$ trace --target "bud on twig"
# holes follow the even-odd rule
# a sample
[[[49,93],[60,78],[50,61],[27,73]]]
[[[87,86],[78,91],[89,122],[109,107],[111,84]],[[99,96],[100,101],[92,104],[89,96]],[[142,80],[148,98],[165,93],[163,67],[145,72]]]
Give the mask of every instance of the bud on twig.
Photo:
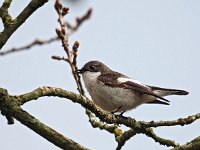
[[[79,41],[75,41],[75,42],[72,48],[73,50],[74,51],[78,51],[78,48],[80,44]]]
[[[61,9],[62,9],[62,5],[59,0],[56,0],[55,5],[54,6],[58,14],[59,14]]]
[[[55,30],[59,38],[60,36],[61,38],[61,33],[60,29],[56,28]]]
[[[69,8],[64,7],[62,10],[62,16],[64,16],[69,12]]]

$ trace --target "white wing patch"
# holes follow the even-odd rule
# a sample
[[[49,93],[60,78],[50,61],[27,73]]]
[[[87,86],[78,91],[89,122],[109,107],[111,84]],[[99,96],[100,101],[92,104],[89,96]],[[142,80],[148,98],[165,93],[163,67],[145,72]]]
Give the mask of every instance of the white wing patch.
[[[120,77],[116,80],[120,83],[123,83],[129,81],[143,86],[148,87],[139,81],[134,79],[128,78]]]

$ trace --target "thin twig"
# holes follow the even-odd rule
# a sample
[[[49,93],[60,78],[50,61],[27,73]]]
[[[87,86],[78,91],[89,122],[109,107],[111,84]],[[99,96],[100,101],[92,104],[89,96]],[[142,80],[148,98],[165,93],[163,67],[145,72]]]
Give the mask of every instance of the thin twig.
[[[104,122],[100,121],[97,121],[96,118],[92,112],[87,109],[86,108],[86,112],[89,118],[89,122],[90,122],[93,128],[99,128],[99,129],[108,131],[109,133],[113,133],[116,137],[121,135],[122,134],[122,130],[116,125],[109,125]]]
[[[0,52],[0,56],[6,55],[9,54],[16,52],[18,52],[26,50],[38,45],[42,45],[49,44],[51,43],[59,40],[58,36],[53,37],[48,39],[36,39],[28,44],[27,44],[23,46],[18,47],[14,48],[16,47],[6,50],[5,50],[2,52]],[[90,19],[90,18],[92,14],[92,8],[91,8],[81,17],[76,17],[80,19],[76,19],[76,23],[75,25],[71,25],[69,22],[65,22],[65,24],[68,28],[68,32],[67,35],[69,36],[76,32],[80,27],[83,23],[89,19]]]
[[[67,58],[53,55],[51,58],[57,60],[61,61],[62,60],[68,62],[69,60]]]
[[[76,23],[77,24],[73,25],[72,24],[68,22],[64,23],[67,25],[68,29],[70,29],[71,32],[68,34],[71,34],[75,32],[76,30],[77,32],[77,30],[83,23],[84,22],[89,19],[91,18],[92,12],[93,11],[91,7],[90,9],[87,9],[89,10],[85,13],[86,14],[81,17],[77,17],[76,19]]]
[[[58,40],[59,39],[56,35],[56,37],[53,37],[46,40],[38,39],[37,39],[34,41],[24,46],[10,49],[6,50],[7,51],[0,52],[0,55],[5,55],[10,54],[15,52],[19,52],[25,50],[27,50],[37,45],[40,45],[49,44],[53,42]]]
[[[77,72],[76,60],[78,48],[79,46],[79,42],[75,42],[73,47],[74,51],[70,50],[69,46],[68,41],[67,29],[65,24],[63,20],[63,17],[68,13],[69,9],[65,7],[63,7],[59,0],[56,0],[55,7],[56,10],[58,14],[58,21],[60,25],[60,29],[58,28],[56,28],[56,32],[58,36],[61,40],[62,41],[62,45],[67,55],[68,62],[71,68],[72,72],[73,75],[77,85],[77,88],[80,94],[84,95],[84,91],[82,85],[80,81],[80,77]]]
[[[187,125],[192,123],[198,119],[200,118],[200,113],[197,113],[197,114],[189,116],[185,118],[180,118],[176,120],[170,121],[159,121],[157,122],[153,121],[147,122],[141,121],[139,122],[141,126],[148,128],[149,127],[153,127],[168,126],[174,126],[178,125],[182,126]]]
[[[165,139],[160,137],[155,134],[152,128],[146,128],[143,133],[149,137],[151,137],[151,138],[155,140],[153,141],[160,143],[158,144],[169,146],[167,147],[171,146],[175,147],[180,145],[178,144],[174,141],[173,140]]]
[[[59,16],[58,21],[60,25],[60,29],[56,28],[56,32],[58,36],[61,40],[62,41],[62,45],[67,55],[67,61],[71,67],[72,73],[76,82],[78,91],[82,95],[84,95],[84,91],[81,82],[80,76],[81,75],[77,74],[77,63],[78,49],[80,44],[78,41],[74,42],[72,49],[73,50],[70,50],[68,42],[68,36],[67,31],[69,31],[69,25],[67,29],[66,24],[64,24],[63,17],[67,14],[69,9],[62,6],[62,5],[59,0],[57,0],[55,6],[55,8]],[[86,109],[86,114],[88,115],[89,121],[93,127],[97,127],[101,129],[103,129],[109,132],[114,134],[116,137],[120,133],[121,129],[117,128],[115,125],[111,125],[109,126],[102,122],[95,119],[94,119],[95,117],[90,111]],[[92,11],[92,9],[88,9],[90,10],[81,18],[77,18],[77,22],[75,26],[73,28],[71,25],[70,30],[72,31],[76,31],[82,23],[86,20],[90,18]],[[60,61],[62,57],[55,57],[59,59]],[[65,13],[63,13],[63,10],[65,10]],[[53,57],[54,59],[56,58],[54,57]]]

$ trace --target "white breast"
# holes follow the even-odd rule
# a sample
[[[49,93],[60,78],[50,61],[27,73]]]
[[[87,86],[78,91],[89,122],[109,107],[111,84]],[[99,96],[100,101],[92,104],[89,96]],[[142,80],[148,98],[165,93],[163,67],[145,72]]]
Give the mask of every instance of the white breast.
[[[92,94],[89,92],[92,92],[92,89],[96,87],[96,84],[98,76],[102,73],[98,72],[91,72],[87,71],[82,74],[82,75],[85,85],[85,86],[87,89],[90,94]]]
[[[136,107],[142,103],[142,101],[137,98],[139,98],[138,95],[134,95],[136,94],[131,91],[132,90],[115,87],[111,87],[106,85],[102,82],[97,80],[97,79],[100,74],[100,72],[92,73],[88,71],[82,74],[85,85],[94,103],[101,107],[103,109],[108,111],[112,111],[119,108],[120,107],[122,107],[122,109],[118,111],[126,111],[132,109]]]

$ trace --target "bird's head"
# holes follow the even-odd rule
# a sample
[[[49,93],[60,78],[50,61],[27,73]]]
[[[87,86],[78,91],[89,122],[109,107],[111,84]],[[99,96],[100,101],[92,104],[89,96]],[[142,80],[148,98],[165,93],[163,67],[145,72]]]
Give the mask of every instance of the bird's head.
[[[98,61],[90,61],[86,63],[82,68],[77,70],[78,73],[81,74],[85,73],[86,72],[96,73],[99,72],[100,74],[105,73],[108,71],[110,71],[110,69],[104,64]]]

